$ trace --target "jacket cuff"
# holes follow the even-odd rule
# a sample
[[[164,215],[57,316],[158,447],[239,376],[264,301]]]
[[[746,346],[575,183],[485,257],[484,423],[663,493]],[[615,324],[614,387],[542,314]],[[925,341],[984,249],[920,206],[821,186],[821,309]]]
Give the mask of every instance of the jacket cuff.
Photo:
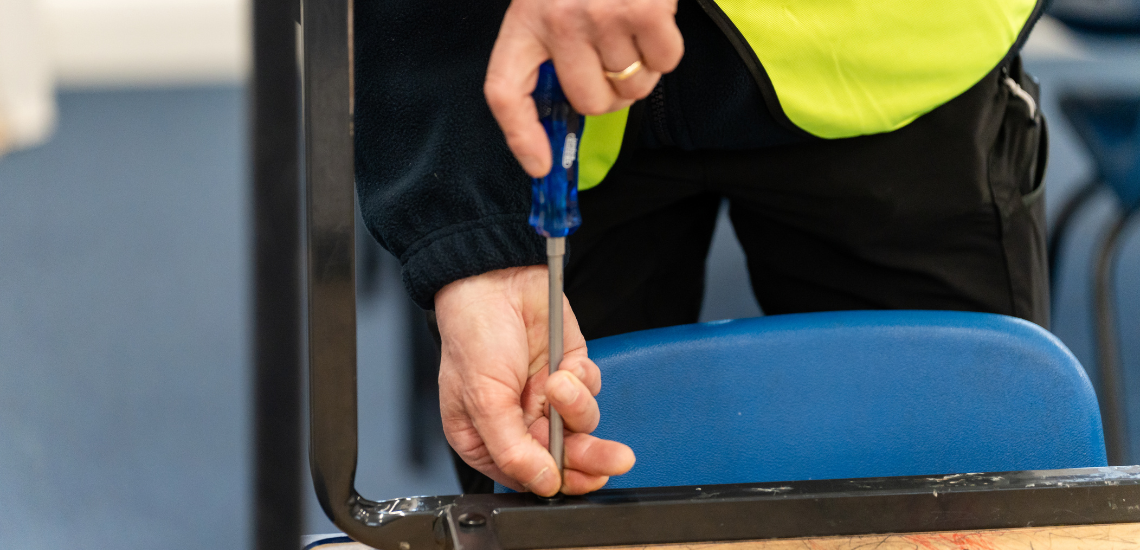
[[[526,213],[518,214],[501,214],[446,227],[431,233],[410,246],[401,257],[403,282],[414,302],[424,310],[434,310],[434,294],[453,281],[499,269],[535,265],[546,265],[545,240],[529,226]]]

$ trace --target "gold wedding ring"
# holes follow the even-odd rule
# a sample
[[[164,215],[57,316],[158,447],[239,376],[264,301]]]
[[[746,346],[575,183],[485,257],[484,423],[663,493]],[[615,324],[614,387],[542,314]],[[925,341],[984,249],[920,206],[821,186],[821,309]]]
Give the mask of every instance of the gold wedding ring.
[[[642,61],[637,60],[621,71],[617,72],[603,71],[606,77],[616,82],[625,80],[632,77],[635,74],[642,68]]]

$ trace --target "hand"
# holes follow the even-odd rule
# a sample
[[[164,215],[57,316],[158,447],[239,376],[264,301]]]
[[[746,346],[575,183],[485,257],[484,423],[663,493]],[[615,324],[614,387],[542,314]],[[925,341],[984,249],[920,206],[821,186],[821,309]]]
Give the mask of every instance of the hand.
[[[634,454],[627,445],[587,435],[597,427],[600,414],[595,398],[602,384],[598,367],[587,357],[585,341],[568,303],[564,303],[564,355],[558,372],[548,377],[548,324],[547,271],[544,265],[500,270],[456,281],[441,289],[435,297],[436,313],[442,341],[439,381],[443,426],[448,442],[467,463],[507,487],[551,497],[560,490],[566,494],[581,494],[601,488],[611,476],[627,472],[634,464]],[[560,486],[555,462],[547,450],[549,423],[545,412],[548,401],[563,415],[565,430],[565,478]]]
[[[484,91],[492,112],[503,131],[510,148],[526,172],[536,178],[549,173],[551,162],[549,145],[531,95],[537,83],[538,66],[552,58],[567,100],[582,114],[595,115],[619,110],[648,95],[662,74],[673,70],[683,55],[683,40],[674,20],[677,0],[513,0],[506,13],[490,58]],[[626,80],[618,82],[609,80],[603,72],[620,72],[640,59],[645,67]]]

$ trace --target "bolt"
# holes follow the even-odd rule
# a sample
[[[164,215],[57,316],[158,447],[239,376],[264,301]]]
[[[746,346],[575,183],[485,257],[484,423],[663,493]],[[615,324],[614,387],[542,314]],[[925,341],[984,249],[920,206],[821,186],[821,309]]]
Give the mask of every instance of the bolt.
[[[476,513],[463,513],[458,518],[458,522],[460,526],[468,528],[479,527],[485,525],[486,519],[483,515]]]
[[[400,550],[410,550],[410,545],[409,543],[405,541],[401,541],[398,546]]]

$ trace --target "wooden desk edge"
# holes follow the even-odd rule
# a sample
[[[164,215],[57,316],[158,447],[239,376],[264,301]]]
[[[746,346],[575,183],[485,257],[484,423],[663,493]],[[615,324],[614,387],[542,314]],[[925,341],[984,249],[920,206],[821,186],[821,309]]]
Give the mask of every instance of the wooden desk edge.
[[[651,545],[565,549],[570,550],[613,550],[627,549],[650,550],[793,550],[1077,550],[1113,550],[1140,549],[1140,523],[1106,524],[1036,527],[1004,529],[863,535],[754,540],[727,542]]]
[[[1140,523],[1105,524],[1035,527],[1004,529],[887,534],[754,540],[726,542],[591,547],[560,550],[841,550],[1121,550],[1140,549]],[[316,547],[312,550],[369,550],[367,546],[357,543],[338,543]]]

